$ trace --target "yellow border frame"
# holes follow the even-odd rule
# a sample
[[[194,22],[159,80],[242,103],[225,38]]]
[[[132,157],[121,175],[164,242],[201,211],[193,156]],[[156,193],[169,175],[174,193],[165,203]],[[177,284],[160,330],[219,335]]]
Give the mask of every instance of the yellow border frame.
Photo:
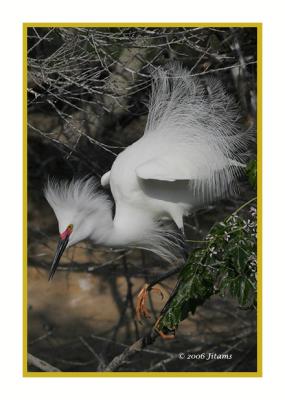
[[[58,23],[34,23],[30,22],[28,23],[23,23],[23,376],[26,377],[262,377],[262,23],[235,23],[212,22],[202,23],[148,23],[128,23],[124,22],[120,23]],[[27,367],[27,255],[27,29],[30,27],[251,27],[257,29],[257,157],[258,179],[257,186],[258,228],[257,237],[258,243],[257,257],[258,267],[258,296],[257,319],[257,372],[148,372],[42,372],[28,372]]]

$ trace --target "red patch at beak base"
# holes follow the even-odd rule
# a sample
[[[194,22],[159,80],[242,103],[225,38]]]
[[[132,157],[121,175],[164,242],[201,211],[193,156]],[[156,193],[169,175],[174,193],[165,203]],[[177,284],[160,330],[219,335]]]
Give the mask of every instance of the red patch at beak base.
[[[65,231],[64,230],[61,234],[60,232],[60,237],[63,241],[64,240],[69,237],[72,232],[73,228],[73,225],[68,225],[68,226]]]

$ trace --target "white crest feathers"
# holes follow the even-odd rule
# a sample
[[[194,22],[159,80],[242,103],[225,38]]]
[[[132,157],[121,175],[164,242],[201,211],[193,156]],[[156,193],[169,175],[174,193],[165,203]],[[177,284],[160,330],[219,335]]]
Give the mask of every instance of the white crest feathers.
[[[91,177],[86,178],[67,180],[58,180],[51,178],[48,179],[44,189],[44,194],[48,202],[54,211],[57,217],[60,231],[64,230],[68,224],[72,223],[75,217],[79,217],[83,213],[85,217],[89,214],[97,211],[102,217],[109,216],[112,203],[108,196],[103,193],[98,189],[98,185],[95,179]]]

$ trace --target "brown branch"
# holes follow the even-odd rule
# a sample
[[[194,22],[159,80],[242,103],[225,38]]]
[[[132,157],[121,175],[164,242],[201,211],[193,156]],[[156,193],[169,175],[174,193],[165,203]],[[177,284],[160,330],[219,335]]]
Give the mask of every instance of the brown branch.
[[[28,365],[33,366],[45,372],[60,372],[60,369],[57,368],[53,366],[45,361],[38,358],[29,353],[28,354],[28,360],[27,358]]]
[[[142,338],[141,338],[134,343],[129,347],[128,347],[119,355],[113,358],[112,360],[107,366],[104,371],[107,372],[112,372],[117,370],[124,364],[128,361],[128,359],[136,353],[142,350],[147,346],[153,344],[157,337],[158,337],[158,333],[153,330],[150,332]]]

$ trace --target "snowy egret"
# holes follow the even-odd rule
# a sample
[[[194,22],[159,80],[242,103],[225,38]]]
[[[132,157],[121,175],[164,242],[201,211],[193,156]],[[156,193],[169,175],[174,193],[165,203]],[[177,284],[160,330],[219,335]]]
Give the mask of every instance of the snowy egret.
[[[49,179],[45,189],[45,195],[58,220],[60,238],[54,259],[49,274],[49,280],[53,277],[64,249],[88,238],[96,244],[114,247],[135,247],[151,250],[168,261],[172,261],[181,255],[181,239],[183,235],[183,218],[197,208],[216,199],[226,196],[234,189],[236,178],[243,167],[244,136],[238,123],[238,112],[232,97],[227,94],[220,82],[212,78],[201,80],[191,77],[191,73],[176,64],[163,68],[158,68],[153,74],[148,118],[143,136],[119,154],[115,160],[111,169],[102,176],[101,183],[103,187],[109,186],[114,200],[101,191],[97,182],[92,177],[68,182]],[[112,215],[113,200],[115,205],[115,216]]]

